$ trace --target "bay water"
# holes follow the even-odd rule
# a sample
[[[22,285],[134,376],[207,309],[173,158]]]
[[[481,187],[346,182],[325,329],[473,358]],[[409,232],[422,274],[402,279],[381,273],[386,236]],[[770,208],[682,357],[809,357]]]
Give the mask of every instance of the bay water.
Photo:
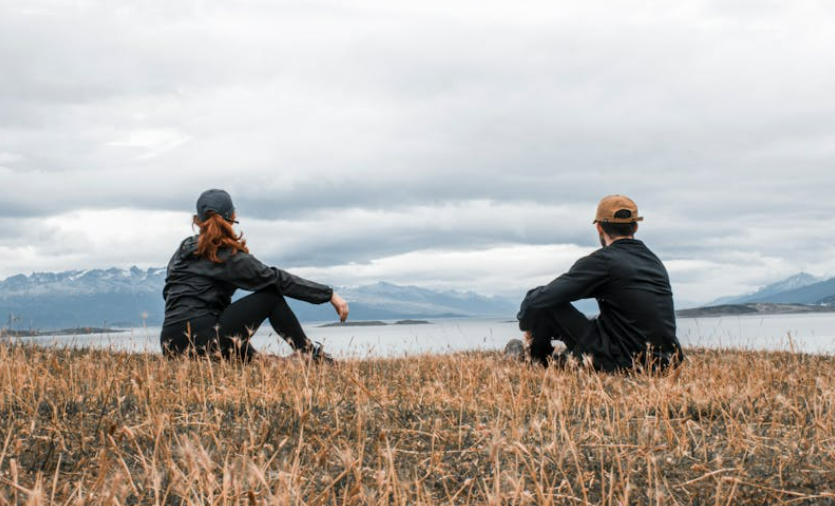
[[[323,326],[325,322],[302,324],[310,338],[324,344],[326,351],[339,358],[394,357],[421,354],[434,354],[473,350],[502,350],[510,338],[522,338],[516,320],[493,318],[489,319],[437,319],[425,324],[396,324],[392,322],[379,326]],[[797,315],[737,316],[710,318],[682,318],[678,320],[678,336],[683,346],[722,349],[766,350],[829,354],[835,353],[835,312]],[[141,327],[113,333],[63,336],[41,336],[14,338],[20,341],[49,346],[94,347],[123,351],[158,353],[160,349],[159,338],[160,327]],[[253,337],[253,343],[257,350],[280,355],[291,354],[291,348],[265,324]]]

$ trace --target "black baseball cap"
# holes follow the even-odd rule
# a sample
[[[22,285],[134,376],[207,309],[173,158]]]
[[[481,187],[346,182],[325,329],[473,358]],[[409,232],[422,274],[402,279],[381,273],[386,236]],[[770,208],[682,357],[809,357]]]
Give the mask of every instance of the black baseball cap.
[[[209,217],[211,212],[218,214],[228,222],[238,223],[232,219],[235,212],[235,208],[228,192],[218,189],[210,189],[203,192],[198,199],[196,204],[197,216],[200,221],[206,221]]]

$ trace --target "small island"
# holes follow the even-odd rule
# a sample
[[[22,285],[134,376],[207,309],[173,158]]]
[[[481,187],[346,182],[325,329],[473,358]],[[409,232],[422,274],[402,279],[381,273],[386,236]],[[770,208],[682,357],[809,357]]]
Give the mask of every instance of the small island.
[[[792,304],[774,303],[746,303],[744,304],[731,304],[685,309],[676,312],[677,317],[684,318],[702,318],[732,316],[775,315],[782,315],[816,313],[826,313],[835,312],[835,306],[825,305]]]
[[[360,321],[350,321],[342,323],[338,322],[324,324],[319,327],[325,328],[330,327],[365,327],[376,326],[399,325],[422,325],[431,324],[431,322],[423,320],[414,320],[408,319],[406,320],[400,320],[390,324],[385,322],[376,320]]]

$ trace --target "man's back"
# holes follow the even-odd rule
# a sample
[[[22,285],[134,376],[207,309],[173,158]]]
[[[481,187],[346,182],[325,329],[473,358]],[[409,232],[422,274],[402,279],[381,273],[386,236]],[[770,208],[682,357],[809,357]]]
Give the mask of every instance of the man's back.
[[[600,315],[591,321],[592,325],[585,336],[579,336],[572,352],[577,357],[587,354],[593,356],[596,367],[606,370],[631,367],[633,358],[647,350],[649,344],[658,356],[679,354],[681,349],[677,338],[674,308],[668,274],[662,262],[640,241],[625,237],[577,261],[570,270],[547,285],[531,290],[523,301],[519,316],[520,324],[524,330],[537,311],[547,311],[583,298],[596,298],[600,307]]]
[[[599,256],[607,278],[591,295],[597,299],[601,312],[596,322],[600,336],[618,347],[623,354],[629,356],[644,352],[648,344],[661,353],[674,354],[679,352],[680,345],[676,336],[676,326],[673,299],[667,271],[657,256],[640,241],[632,239],[621,239],[598,251],[594,256]],[[622,358],[616,362],[626,366]]]

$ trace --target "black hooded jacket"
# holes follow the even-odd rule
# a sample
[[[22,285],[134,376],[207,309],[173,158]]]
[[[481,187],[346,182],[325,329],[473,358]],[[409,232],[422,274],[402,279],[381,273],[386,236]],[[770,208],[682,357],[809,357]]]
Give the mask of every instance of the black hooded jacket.
[[[568,272],[560,276],[547,285],[530,290],[522,303],[517,317],[522,330],[530,330],[536,310],[557,306],[581,299],[596,298],[600,309],[599,317],[593,319],[594,329],[578,343],[575,355],[590,354],[603,364],[612,367],[630,367],[634,356],[645,352],[648,345],[658,352],[682,357],[681,347],[676,335],[676,324],[673,298],[667,271],[660,259],[639,240],[621,239],[577,261]]]
[[[169,262],[163,296],[165,300],[165,319],[164,326],[207,315],[218,316],[231,302],[232,296],[237,289],[256,291],[272,287],[284,296],[315,304],[320,304],[331,300],[333,288],[298,277],[278,268],[266,266],[250,254],[225,248],[218,250],[218,256],[223,262],[218,263],[196,256],[197,235],[184,240]]]

